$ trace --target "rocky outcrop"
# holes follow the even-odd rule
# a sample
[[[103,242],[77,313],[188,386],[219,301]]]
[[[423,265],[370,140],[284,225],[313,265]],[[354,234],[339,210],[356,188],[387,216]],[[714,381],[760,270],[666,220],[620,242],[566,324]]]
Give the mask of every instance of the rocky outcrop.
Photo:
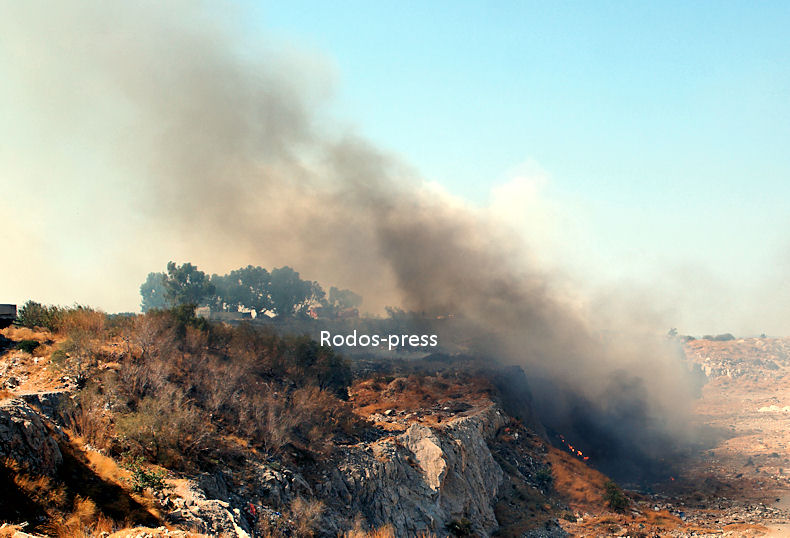
[[[334,510],[347,516],[361,515],[371,527],[392,526],[397,536],[413,536],[425,531],[445,535],[449,524],[468,523],[476,536],[487,536],[498,527],[493,508],[503,473],[494,459],[486,443],[505,423],[505,417],[494,405],[469,416],[459,417],[436,428],[414,422],[404,433],[369,444],[362,444],[347,448],[337,466],[316,489],[319,496],[340,501]]]
[[[255,474],[255,493],[265,504],[276,507],[283,507],[288,505],[297,497],[311,498],[314,493],[312,489],[302,476],[298,473],[285,468],[273,467],[269,464],[258,465]]]
[[[60,426],[68,426],[71,421],[71,417],[75,410],[75,404],[71,397],[71,392],[64,390],[54,390],[56,391],[41,392],[21,393],[18,396],[52,422]]]
[[[167,516],[168,520],[185,528],[193,529],[197,532],[214,536],[223,536],[239,538],[250,538],[250,526],[244,518],[239,509],[233,509],[228,502],[216,499],[207,499],[205,494],[195,482],[187,481],[177,487],[175,492],[177,496],[173,502],[173,509]]]
[[[57,443],[41,416],[24,401],[19,399],[0,402],[0,457],[7,457],[26,467],[31,472],[49,475],[54,475],[63,458]]]

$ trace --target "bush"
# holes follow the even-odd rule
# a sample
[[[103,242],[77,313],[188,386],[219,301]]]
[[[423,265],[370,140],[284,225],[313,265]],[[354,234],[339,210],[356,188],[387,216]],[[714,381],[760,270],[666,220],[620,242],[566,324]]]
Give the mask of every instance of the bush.
[[[90,307],[82,305],[76,305],[66,308],[53,305],[45,305],[29,300],[18,310],[17,321],[19,325],[30,328],[42,327],[52,332],[64,331],[68,334],[75,332],[86,332],[97,338],[103,329],[105,320],[105,314]]]
[[[548,489],[552,486],[553,482],[553,476],[552,472],[550,468],[543,467],[538,470],[535,475],[535,479],[538,485],[542,489]]]
[[[141,400],[134,412],[118,417],[116,427],[122,441],[125,441],[136,456],[144,456],[151,461],[170,467],[187,468],[198,463],[197,457],[213,445],[213,430],[207,416],[195,406],[176,388],[169,388]]]
[[[609,507],[616,512],[623,513],[630,504],[630,500],[619,486],[610,480],[604,484],[605,491],[604,495],[604,499]]]
[[[34,350],[40,346],[40,344],[37,340],[29,339],[25,339],[18,342],[15,347],[20,350],[31,354]]]
[[[83,383],[88,377],[88,372],[90,368],[96,364],[98,347],[97,343],[82,336],[68,337],[50,356],[50,363],[56,369],[75,378],[79,384]]]
[[[60,349],[56,349],[50,356],[50,363],[53,368],[59,371],[65,370],[68,362],[69,358],[67,354],[64,350]]]
[[[84,338],[102,339],[106,318],[104,313],[83,305],[76,305],[67,309],[61,309],[58,322],[58,330],[72,337],[77,334]]]
[[[93,446],[100,449],[106,449],[110,447],[114,432],[111,420],[109,401],[105,394],[102,394],[97,383],[91,382],[77,394],[76,405],[71,414],[71,425],[79,435]]]
[[[299,337],[289,342],[291,350],[293,366],[291,368],[292,375],[320,388],[329,390],[339,397],[344,399],[348,397],[347,389],[352,380],[351,368],[347,362],[329,347],[321,346],[317,342],[306,337]]]
[[[144,467],[144,458],[137,456],[124,466],[132,473],[131,483],[133,492],[142,493],[145,489],[149,489],[155,493],[161,493],[167,488],[165,481],[167,474],[165,470],[150,470]]]
[[[48,306],[29,300],[18,310],[17,321],[19,325],[30,328],[43,327],[55,333],[58,329],[63,309],[57,306],[52,305]]]
[[[296,497],[291,503],[290,510],[292,518],[296,523],[296,531],[298,536],[309,537],[314,536],[319,527],[324,509],[324,503],[319,500],[306,500],[300,497]]]

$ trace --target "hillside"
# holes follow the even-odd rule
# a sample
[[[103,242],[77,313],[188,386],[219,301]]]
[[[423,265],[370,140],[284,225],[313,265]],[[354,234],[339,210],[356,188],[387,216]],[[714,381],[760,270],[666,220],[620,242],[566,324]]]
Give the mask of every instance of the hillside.
[[[785,341],[692,342],[687,345],[688,360],[709,366],[710,378],[698,407],[699,423],[718,430],[710,449],[684,465],[685,473],[649,491],[622,492],[580,456],[547,435],[527,405],[529,373],[458,357],[430,357],[417,361],[350,362],[304,338],[283,337],[258,328],[212,324],[177,311],[118,318],[79,308],[52,330],[11,327],[2,331],[0,426],[5,501],[0,508],[1,533],[60,536],[194,536],[416,536],[612,536],[766,535],[786,520],[786,505],[767,504],[768,496],[789,499],[781,462],[788,462],[783,396],[765,393],[775,382],[787,389]],[[719,431],[727,421],[734,422],[729,438]],[[613,495],[624,502],[619,512],[611,508]]]

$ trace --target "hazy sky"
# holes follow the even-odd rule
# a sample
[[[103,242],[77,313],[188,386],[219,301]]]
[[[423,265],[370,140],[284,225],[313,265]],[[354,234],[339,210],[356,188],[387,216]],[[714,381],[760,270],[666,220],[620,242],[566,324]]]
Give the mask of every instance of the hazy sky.
[[[790,333],[790,210],[790,3],[666,2],[648,4],[613,2],[286,2],[218,4],[245,21],[237,28],[239,53],[255,55],[263,49],[285,65],[297,64],[313,92],[305,98],[322,105],[317,119],[327,130],[356,132],[413,167],[424,179],[462,203],[493,209],[521,228],[544,266],[565,272],[593,295],[624,288],[648,301],[682,332]],[[92,158],[92,137],[104,130],[88,117],[91,103],[82,103],[80,136],[65,140],[42,127],[44,121],[68,122],[74,119],[57,105],[61,88],[40,70],[66,70],[73,59],[52,50],[44,29],[60,23],[56,19],[28,29],[29,16],[0,22],[0,204],[6,221],[0,282],[0,301],[84,302],[112,310],[136,310],[140,304],[136,291],[148,271],[162,270],[167,260],[196,261],[210,273],[230,269],[199,250],[179,248],[176,230],[168,249],[151,247],[170,232],[152,225],[140,214],[126,214],[119,224],[116,204],[92,186],[99,182],[116,186],[117,199],[135,198],[134,178],[114,171],[100,151]],[[99,96],[102,81],[85,81]],[[52,97],[28,100],[28,93],[46,93]],[[62,23],[80,26],[79,17]]]
[[[495,186],[519,177],[537,183],[527,196],[542,199],[543,222],[555,229],[549,236],[553,258],[586,278],[600,279],[617,286],[634,280],[638,287],[660,288],[666,310],[688,307],[713,317],[732,310],[731,323],[746,326],[736,312],[763,317],[749,328],[790,326],[790,32],[790,5],[786,2],[672,2],[650,3],[590,2],[342,2],[340,8],[330,2],[265,2],[256,21],[291,43],[321,52],[334,64],[339,82],[335,103],[339,116],[352,121],[367,137],[402,156],[428,178],[475,204],[486,205]]]

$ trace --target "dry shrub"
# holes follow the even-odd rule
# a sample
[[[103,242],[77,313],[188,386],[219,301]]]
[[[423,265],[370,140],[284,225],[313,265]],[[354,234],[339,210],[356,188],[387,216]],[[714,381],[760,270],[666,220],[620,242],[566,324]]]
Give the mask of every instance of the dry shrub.
[[[79,496],[75,497],[72,511],[64,516],[53,519],[44,527],[47,532],[60,538],[89,538],[94,535],[93,529],[101,517],[103,527],[107,525],[107,520],[102,516],[94,502],[90,499]]]
[[[358,518],[355,522],[354,528],[344,533],[342,538],[395,538],[396,535],[393,527],[388,524],[377,529],[367,530],[361,519]]]
[[[105,408],[106,399],[97,390],[95,386],[91,386],[79,393],[77,406],[71,417],[75,432],[96,448],[105,449],[109,447],[113,437],[112,422],[108,412]]]
[[[149,359],[124,360],[117,372],[117,377],[108,376],[104,381],[108,392],[121,396],[132,404],[145,397],[161,391],[167,386],[167,378],[171,367],[165,361]]]
[[[195,463],[196,457],[212,445],[213,430],[209,418],[176,388],[169,386],[161,391],[145,398],[140,401],[135,411],[118,418],[116,422],[117,430],[121,437],[129,443],[133,453],[146,456],[149,460],[160,463],[166,466],[183,468]]]
[[[302,433],[311,447],[319,447],[323,444],[330,444],[336,434],[341,434],[347,436],[353,436],[364,427],[362,421],[352,413],[350,404],[343,401],[327,390],[323,390],[316,387],[305,387],[294,392],[292,399],[293,408],[299,410],[299,421],[302,428],[307,430]]]
[[[291,528],[287,523],[279,521],[272,521],[265,517],[258,519],[255,527],[256,535],[262,538],[286,538],[294,535]]]
[[[299,418],[291,407],[287,397],[284,393],[269,390],[247,396],[245,405],[240,407],[238,417],[240,429],[247,431],[251,438],[272,454],[278,454],[293,439],[293,431],[298,424]]]
[[[11,326],[1,330],[0,333],[9,339],[16,341],[28,339],[35,339],[41,341],[46,340],[53,335],[47,331],[41,331],[26,327],[21,327]]]
[[[311,537],[318,531],[324,509],[324,502],[314,499],[306,500],[301,497],[298,497],[292,501],[290,508],[291,516],[296,522],[296,531],[298,536]]]
[[[67,495],[64,487],[60,484],[56,485],[50,478],[44,475],[32,474],[28,472],[27,468],[11,458],[4,458],[0,463],[4,467],[9,471],[13,481],[16,486],[22,493],[35,502],[41,505],[56,508],[64,508],[67,504]]]
[[[105,342],[104,326],[106,315],[91,308],[77,305],[71,309],[63,309],[59,316],[58,330],[66,339],[51,356],[52,364],[72,375],[76,376],[78,380],[86,378],[90,368],[96,365],[101,353],[101,349]]]
[[[316,452],[322,452],[330,449],[336,436],[352,436],[364,427],[362,420],[352,413],[349,404],[339,399],[330,392],[313,386],[308,386],[288,393],[281,387],[279,391],[272,388],[246,395],[238,400],[239,406],[237,410],[240,429],[245,431],[266,450],[274,454],[281,453],[285,446],[292,444]]]
[[[78,305],[72,308],[64,310],[60,317],[59,330],[69,336],[76,332],[86,333],[97,339],[102,338],[106,320],[106,316],[103,312],[95,310],[89,307]]]

